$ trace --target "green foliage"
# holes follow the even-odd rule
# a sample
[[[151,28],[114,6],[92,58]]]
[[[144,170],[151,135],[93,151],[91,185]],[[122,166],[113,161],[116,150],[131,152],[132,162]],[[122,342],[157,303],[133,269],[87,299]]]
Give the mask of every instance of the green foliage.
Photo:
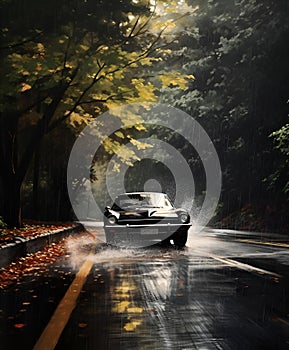
[[[274,132],[269,136],[274,139],[275,148],[279,150],[282,154],[288,157],[289,157],[289,124],[286,124],[280,129]]]
[[[125,102],[152,102],[157,100],[162,84],[167,85],[164,77],[168,74],[175,89],[184,90],[192,76],[182,76],[175,68],[165,72],[159,64],[163,66],[170,55],[165,47],[169,41],[174,40],[179,32],[177,23],[190,8],[186,6],[182,10],[176,2],[172,5],[160,2],[158,9],[146,1],[134,1],[130,0],[118,1],[73,0],[51,1],[43,3],[35,0],[8,0],[0,2],[0,36],[1,40],[0,91],[0,129],[2,141],[0,147],[0,165],[2,172],[3,184],[9,178],[14,182],[11,186],[19,188],[27,173],[29,165],[45,136],[64,123],[77,134],[87,124],[101,113]],[[118,141],[113,138],[106,141],[105,150],[109,153],[115,152],[119,148]],[[134,152],[121,152],[118,160],[130,164],[135,158]],[[126,116],[135,126],[135,130],[142,130],[141,120],[132,114]],[[16,220],[16,212],[7,208],[7,215],[13,212]],[[157,78],[160,70],[162,79]],[[7,192],[4,201],[9,200]]]
[[[173,43],[170,48],[176,60],[181,57],[183,64],[181,70],[183,74],[194,74],[195,80],[189,85],[187,90],[181,93],[173,89],[163,89],[162,100],[181,108],[198,120],[206,130],[217,148],[220,158],[223,171],[223,215],[241,207],[248,202],[265,198],[270,195],[267,191],[267,186],[262,180],[275,172],[277,168],[286,163],[283,152],[288,152],[284,136],[287,131],[283,129],[282,141],[279,145],[280,154],[274,150],[268,136],[274,130],[278,130],[287,122],[289,81],[288,58],[289,12],[288,1],[282,0],[277,2],[269,0],[258,2],[254,0],[240,0],[202,1],[190,0],[189,4],[196,9],[193,16],[187,19],[190,23],[177,44]],[[274,187],[275,199],[277,193],[282,195],[289,176],[282,169],[282,182],[275,182]]]
[[[7,226],[5,222],[4,222],[2,217],[0,215],[0,229],[8,228],[7,227]]]
[[[174,70],[159,72],[158,63],[163,66],[169,57],[169,51],[161,47],[169,40],[163,34],[166,30],[170,31],[167,21],[174,25],[174,33],[169,33],[170,40],[178,34],[175,22],[179,13],[174,12],[172,7],[163,9],[161,14],[154,13],[146,3],[127,0],[121,3],[110,1],[105,3],[94,1],[75,0],[71,2],[47,2],[44,7],[37,1],[23,1],[11,0],[1,4],[1,13],[8,13],[2,19],[2,64],[0,68],[1,79],[0,88],[0,110],[4,116],[12,115],[19,122],[21,128],[30,130],[33,125],[39,124],[41,120],[45,123],[46,133],[64,121],[78,131],[86,124],[105,110],[114,108],[125,102],[155,102],[158,98],[158,92],[162,85],[166,87],[169,81],[171,85],[182,90],[186,89],[187,83],[193,76],[185,76]],[[156,29],[156,23],[164,25],[161,29]],[[151,75],[145,74],[148,69]],[[167,10],[169,15],[164,16]],[[154,78],[159,75],[159,80]]]
[[[264,183],[266,183],[269,189],[272,190],[277,188],[281,188],[281,191],[285,194],[285,198],[289,201],[289,183],[288,179],[289,167],[289,124],[286,124],[278,130],[270,134],[270,138],[273,138],[274,147],[277,151],[281,153],[282,156],[277,157],[277,161],[275,161],[275,166],[276,168],[274,172],[264,179]]]

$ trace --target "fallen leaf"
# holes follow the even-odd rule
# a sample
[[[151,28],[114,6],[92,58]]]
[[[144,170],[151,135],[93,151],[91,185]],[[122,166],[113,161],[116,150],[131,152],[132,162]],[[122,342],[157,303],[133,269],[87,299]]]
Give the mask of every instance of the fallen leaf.
[[[85,323],[80,323],[79,322],[78,327],[83,328],[87,327],[87,324]]]
[[[22,323],[17,323],[19,324],[14,324],[14,328],[19,329],[21,329],[26,326],[26,325]]]

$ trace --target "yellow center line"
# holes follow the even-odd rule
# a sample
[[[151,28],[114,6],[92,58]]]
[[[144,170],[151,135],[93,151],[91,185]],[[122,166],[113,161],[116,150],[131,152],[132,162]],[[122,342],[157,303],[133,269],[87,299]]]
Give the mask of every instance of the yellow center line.
[[[62,300],[60,302],[57,308],[51,318],[48,324],[41,335],[34,347],[33,350],[53,350],[57,344],[62,333],[76,305],[77,299],[90,272],[93,265],[93,253],[90,253],[78,272],[75,278],[71,284]]]
[[[289,248],[289,244],[281,243],[266,242],[250,240],[242,239],[240,239],[236,240],[242,243],[247,243],[259,245],[263,245],[276,247]]]

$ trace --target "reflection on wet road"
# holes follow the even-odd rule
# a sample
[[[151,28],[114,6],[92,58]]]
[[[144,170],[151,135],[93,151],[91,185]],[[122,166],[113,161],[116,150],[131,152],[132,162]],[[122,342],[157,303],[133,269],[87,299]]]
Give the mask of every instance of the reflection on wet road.
[[[80,293],[77,304],[58,342],[56,349],[202,349],[287,349],[289,345],[289,296],[288,249],[264,245],[259,245],[221,238],[217,235],[207,232],[197,237],[192,235],[186,249],[180,250],[156,247],[136,250],[115,249],[99,244],[92,259],[93,264],[89,275]],[[70,247],[69,260],[63,259],[59,264],[64,269],[78,270],[84,258],[77,245]]]

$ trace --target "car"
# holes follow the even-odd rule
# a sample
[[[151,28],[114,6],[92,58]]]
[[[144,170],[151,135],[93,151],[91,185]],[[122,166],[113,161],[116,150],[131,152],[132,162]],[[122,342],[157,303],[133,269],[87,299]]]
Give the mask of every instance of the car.
[[[187,210],[180,208],[178,209],[174,207],[167,194],[155,192],[131,192],[118,195],[115,199],[112,206],[106,206],[104,212],[104,228],[107,244],[114,245],[144,246],[158,244],[166,245],[172,242],[175,247],[182,248],[186,245],[188,235],[188,231],[191,225],[190,220],[190,216]]]

